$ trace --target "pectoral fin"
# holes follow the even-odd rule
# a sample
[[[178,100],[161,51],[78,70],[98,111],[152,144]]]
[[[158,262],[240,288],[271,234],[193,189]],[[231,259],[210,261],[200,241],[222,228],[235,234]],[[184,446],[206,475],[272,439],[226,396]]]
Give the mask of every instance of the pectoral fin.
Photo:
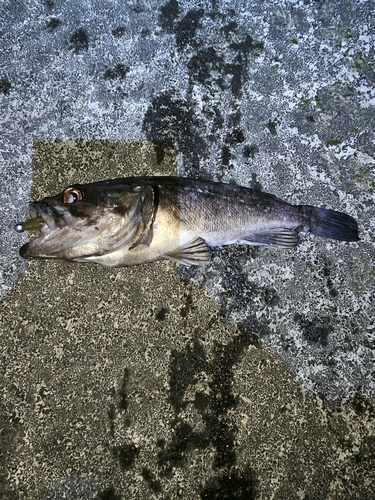
[[[164,257],[176,261],[185,265],[202,265],[210,261],[211,254],[209,246],[206,243],[202,238],[199,237],[186,244],[179,247],[172,251],[167,253]]]
[[[280,227],[281,228],[274,228],[266,229],[260,232],[253,233],[247,236],[243,237],[241,242],[249,245],[260,246],[267,246],[283,248],[292,248],[297,246],[298,242],[298,238],[295,233],[295,232],[289,229]]]

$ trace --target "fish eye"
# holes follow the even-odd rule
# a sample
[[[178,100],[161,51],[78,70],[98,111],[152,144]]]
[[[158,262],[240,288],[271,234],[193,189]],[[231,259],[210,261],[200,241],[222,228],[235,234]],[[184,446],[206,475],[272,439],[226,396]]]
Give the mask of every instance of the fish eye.
[[[72,187],[68,187],[63,193],[63,202],[67,204],[75,203],[76,202],[82,200],[83,196],[83,194],[79,189]]]

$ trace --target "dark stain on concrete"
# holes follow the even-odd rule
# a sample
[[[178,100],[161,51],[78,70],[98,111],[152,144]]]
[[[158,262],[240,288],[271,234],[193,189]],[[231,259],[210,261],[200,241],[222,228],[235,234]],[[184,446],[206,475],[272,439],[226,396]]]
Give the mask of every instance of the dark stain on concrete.
[[[213,500],[217,499],[224,500],[255,500],[256,496],[256,479],[252,470],[249,467],[243,470],[234,469],[218,478],[214,478],[206,484],[200,496],[201,500]]]
[[[89,41],[88,36],[86,32],[83,28],[78,28],[78,29],[74,31],[69,40],[69,48],[75,52],[76,54],[82,51],[87,50],[89,45]]]
[[[316,344],[323,346],[328,346],[328,337],[333,331],[332,318],[327,316],[322,316],[318,318],[313,318],[311,321],[301,314],[297,313],[294,318],[301,328],[303,332],[303,337],[311,343]]]
[[[200,19],[204,16],[204,9],[198,9],[196,10],[192,10],[187,13],[184,18],[175,24],[176,44],[177,46],[180,52],[188,45],[192,46],[196,46],[195,34],[199,24]]]
[[[249,144],[251,145],[245,145],[243,149],[243,156],[247,159],[253,159],[258,152],[259,152],[259,148],[258,146],[254,144]]]
[[[172,141],[159,141],[155,140],[153,141],[152,141],[156,157],[157,164],[159,165],[164,162],[165,158],[166,158],[166,154],[171,152],[171,150],[174,150],[174,145]]]
[[[107,414],[109,421],[109,428],[110,434],[113,438],[114,437],[115,429],[115,422],[114,424],[115,416],[115,408],[114,404],[111,404],[108,409]]]
[[[266,124],[267,129],[268,129],[271,134],[271,135],[276,136],[277,134],[277,127],[278,123],[275,121],[269,120]]]
[[[184,295],[184,300],[185,304],[181,307],[180,312],[180,314],[182,318],[186,318],[194,307],[193,299],[192,295],[188,290]]]
[[[118,461],[122,469],[127,470],[134,466],[135,460],[139,454],[139,450],[134,443],[126,443],[122,445],[113,449],[113,455]]]
[[[193,383],[197,373],[203,372],[207,364],[206,357],[203,345],[196,341],[193,345],[187,345],[185,349],[179,352],[173,350],[171,357],[169,374],[170,378],[170,392],[169,399],[172,406],[177,414],[179,413],[182,407],[186,406],[183,397],[188,386]]]
[[[260,297],[263,302],[269,305],[275,305],[280,301],[276,291],[267,287],[263,287],[256,283],[250,282],[247,275],[243,269],[243,259],[249,257],[249,253],[253,258],[258,250],[254,247],[242,248],[244,255],[239,254],[238,257],[230,251],[228,253],[228,259],[224,265],[221,263],[218,264],[223,272],[223,278],[224,289],[222,293],[222,305],[226,314],[228,314],[233,310],[244,306],[255,299]],[[219,252],[226,251],[226,249],[220,249]]]
[[[226,143],[232,146],[238,144],[243,143],[245,139],[245,138],[244,134],[242,130],[237,128],[232,131],[227,133],[225,140]]]
[[[149,487],[153,492],[157,493],[161,493],[162,490],[160,480],[156,479],[155,474],[149,469],[145,467],[142,470],[142,476],[143,478],[147,483]]]
[[[206,379],[207,390],[198,389],[195,393],[193,404],[200,414],[205,426],[204,432],[197,433],[193,431],[189,424],[177,418],[172,441],[159,455],[159,465],[164,467],[168,470],[172,467],[185,461],[187,452],[191,448],[205,448],[211,444],[216,450],[213,468],[232,467],[236,464],[235,445],[235,436],[238,429],[229,416],[229,411],[236,407],[236,397],[232,391],[233,366],[238,362],[246,348],[252,343],[252,336],[246,333],[241,333],[225,345],[216,342],[210,360],[203,345],[198,341],[189,344],[181,351],[172,350],[170,365],[170,401],[177,415],[192,401],[185,399],[184,395],[188,388],[195,387],[201,377]]]
[[[172,32],[173,30],[174,23],[180,13],[180,9],[179,4],[176,0],[171,0],[163,5],[160,10],[159,22],[162,28],[168,32]]]
[[[224,145],[221,149],[221,163],[225,166],[229,166],[230,162],[231,156],[230,150],[228,146]]]
[[[122,498],[121,496],[116,494],[115,489],[112,485],[111,487],[107,488],[103,491],[97,494],[94,500],[121,500]]]
[[[230,48],[236,51],[238,55],[242,55],[243,58],[246,64],[248,63],[248,56],[251,55],[254,57],[256,57],[260,55],[264,49],[264,43],[260,42],[254,41],[253,37],[248,34],[246,34],[244,39],[239,42],[233,42],[230,44]]]
[[[119,26],[115,28],[113,28],[111,34],[116,38],[121,38],[126,32],[126,28],[123,26]]]
[[[163,307],[157,312],[155,316],[158,322],[159,321],[164,321],[168,312],[168,309]]]
[[[235,148],[239,144],[244,143],[245,137],[241,129],[235,127],[235,129],[227,133],[225,139],[225,143],[221,149],[221,163],[226,167],[233,168],[233,166],[230,162],[232,155],[232,148]]]
[[[145,114],[142,128],[149,140],[154,141],[165,141],[169,143],[174,142],[178,145],[179,150],[183,152],[186,156],[187,162],[194,167],[199,165],[199,160],[205,148],[205,141],[196,131],[196,118],[194,112],[194,104],[188,99],[183,99],[181,95],[175,90],[171,90],[162,93],[153,100]]]
[[[128,406],[127,391],[127,386],[130,374],[129,368],[125,368],[121,386],[119,391],[119,395],[120,399],[118,407],[121,410],[126,410]]]
[[[55,17],[51,17],[47,22],[46,25],[47,29],[48,29],[51,31],[55,30],[61,23],[61,22],[59,19]]]
[[[188,62],[188,68],[191,79],[205,85],[210,86],[214,82],[223,90],[229,87],[226,81],[227,76],[231,75],[230,88],[234,96],[238,96],[240,94],[243,84],[247,79],[248,56],[251,54],[255,57],[259,55],[259,49],[252,51],[253,43],[252,38],[246,35],[243,42],[230,44],[230,46],[235,53],[230,63],[229,62],[212,47],[198,49],[196,54],[192,56]],[[261,43],[253,45],[260,48]]]
[[[122,63],[119,63],[110,69],[107,69],[104,74],[104,78],[107,80],[121,79],[122,80],[124,79],[129,70],[128,66]]]
[[[5,465],[7,454],[17,447],[19,441],[23,441],[24,437],[23,427],[19,418],[17,418],[14,411],[13,411],[11,416],[6,416],[9,411],[7,412],[5,407],[1,403],[0,420],[1,435],[0,458],[0,498],[8,499],[11,500],[20,498],[16,492],[12,491],[8,484],[7,474]]]
[[[224,62],[223,58],[217,54],[216,50],[212,47],[206,47],[208,48],[203,48],[197,51],[197,53],[190,58],[187,65],[191,79],[200,83],[205,84],[209,84],[212,79],[211,74],[212,70],[218,70],[223,66]]]
[[[339,294],[338,290],[334,287],[334,285],[333,281],[331,277],[331,267],[330,263],[326,262],[325,262],[323,270],[324,275],[326,279],[326,284],[329,291],[330,296],[334,298],[338,296]]]
[[[229,34],[234,32],[236,31],[238,27],[238,23],[234,21],[230,21],[229,23],[221,28],[222,33],[223,32],[226,37],[228,37]]]
[[[228,14],[219,13],[218,8],[214,3],[212,11],[207,12],[202,9],[190,10],[182,19],[178,20],[180,9],[177,1],[170,1],[162,7],[159,20],[161,26],[170,32],[174,32],[176,37],[176,44],[179,52],[183,52],[187,46],[196,51],[190,58],[187,64],[191,80],[209,86],[214,82],[224,90],[228,85],[226,81],[227,76],[231,75],[230,87],[234,96],[238,96],[241,91],[243,84],[247,79],[247,69],[250,56],[255,57],[259,56],[264,49],[264,42],[255,40],[251,35],[243,33],[237,22],[231,21],[220,29],[229,43],[229,49],[219,51],[211,46],[205,46],[205,42],[195,35],[203,16],[209,16],[213,19],[218,16],[225,18]]]
[[[191,123],[193,123],[193,113],[191,104],[185,100],[175,91],[171,90],[163,93],[158,96],[153,100],[144,117],[143,128],[150,140],[163,140],[176,141],[181,145],[186,144],[186,136],[191,137]]]
[[[193,449],[202,449],[207,447],[209,443],[206,434],[194,432],[190,424],[177,419],[174,425],[174,433],[171,441],[167,447],[159,451],[158,456],[158,465],[163,476],[170,476],[172,472],[173,468],[180,468],[185,466],[188,462],[189,452]]]
[[[9,94],[9,92],[11,88],[11,84],[10,80],[6,77],[2,77],[1,79],[0,77],[0,93],[5,94]]]

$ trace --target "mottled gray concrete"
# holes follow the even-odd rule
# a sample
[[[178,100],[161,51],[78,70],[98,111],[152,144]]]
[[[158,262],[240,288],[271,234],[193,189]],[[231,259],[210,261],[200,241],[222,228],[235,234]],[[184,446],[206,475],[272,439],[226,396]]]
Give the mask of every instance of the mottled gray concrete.
[[[1,456],[4,463],[0,494],[3,498],[206,498],[232,498],[236,490],[242,498],[372,498],[374,494],[374,270],[374,40],[373,1],[199,2],[25,2],[7,1],[1,6],[0,73],[1,132],[0,136],[1,270]],[[236,248],[217,249],[209,267],[184,269],[167,262],[118,271],[58,262],[23,262],[17,251],[26,238],[11,230],[14,223],[26,217],[29,198],[52,194],[74,181],[86,182],[112,176],[173,173],[261,187],[290,202],[316,204],[348,212],[359,220],[361,242],[348,244],[306,237],[294,253]]]

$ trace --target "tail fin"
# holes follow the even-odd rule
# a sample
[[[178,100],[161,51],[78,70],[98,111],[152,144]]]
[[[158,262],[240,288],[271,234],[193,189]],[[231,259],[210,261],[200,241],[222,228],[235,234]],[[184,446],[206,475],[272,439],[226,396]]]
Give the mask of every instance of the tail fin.
[[[305,230],[315,235],[338,240],[347,241],[359,241],[358,230],[358,225],[355,219],[346,214],[332,210],[304,205],[306,206],[302,206],[303,213],[307,216],[309,223]]]

